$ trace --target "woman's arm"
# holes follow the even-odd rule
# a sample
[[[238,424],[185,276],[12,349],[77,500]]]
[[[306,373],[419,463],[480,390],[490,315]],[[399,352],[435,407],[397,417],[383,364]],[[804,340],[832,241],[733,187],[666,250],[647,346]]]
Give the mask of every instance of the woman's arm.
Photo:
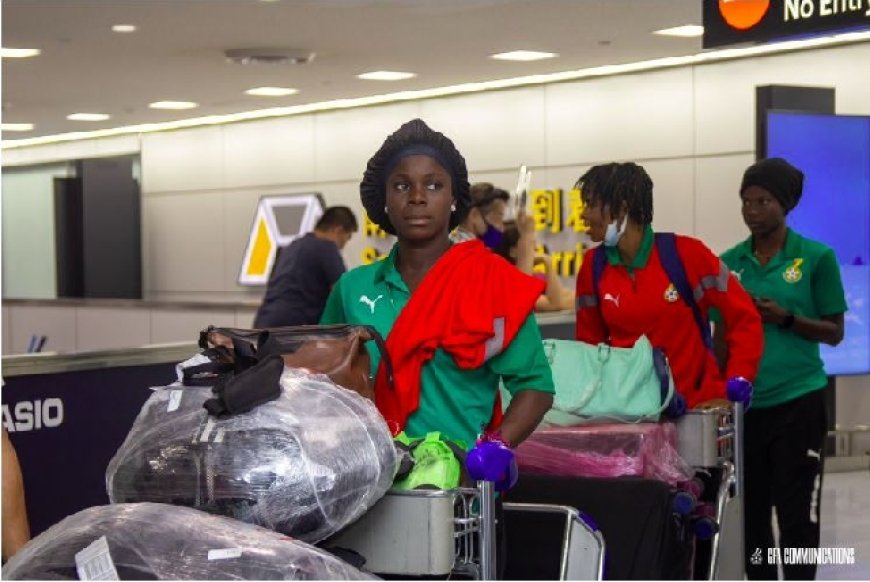
[[[815,319],[791,313],[772,299],[762,298],[756,298],[755,303],[764,323],[776,325],[800,336],[808,340],[825,343],[832,346],[838,345],[844,337],[844,313],[820,317],[822,319]]]
[[[26,509],[23,481],[16,453],[4,428],[2,432],[2,556],[4,560],[8,559],[30,540],[30,533]]]
[[[531,434],[541,421],[547,411],[551,408],[553,401],[553,394],[546,392],[531,389],[518,391],[512,399],[503,419],[500,430],[502,436],[512,447],[516,447]]]

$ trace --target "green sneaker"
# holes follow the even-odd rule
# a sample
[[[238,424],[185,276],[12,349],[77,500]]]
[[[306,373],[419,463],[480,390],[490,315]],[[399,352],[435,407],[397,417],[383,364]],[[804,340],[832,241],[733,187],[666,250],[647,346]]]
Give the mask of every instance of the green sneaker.
[[[393,488],[399,490],[430,489],[452,489],[459,486],[461,477],[461,463],[458,454],[464,457],[464,450],[459,443],[451,442],[446,439],[438,432],[430,432],[423,438],[410,439],[403,431],[395,439],[400,447],[409,450],[414,460],[414,466],[405,478],[400,478],[393,483]]]

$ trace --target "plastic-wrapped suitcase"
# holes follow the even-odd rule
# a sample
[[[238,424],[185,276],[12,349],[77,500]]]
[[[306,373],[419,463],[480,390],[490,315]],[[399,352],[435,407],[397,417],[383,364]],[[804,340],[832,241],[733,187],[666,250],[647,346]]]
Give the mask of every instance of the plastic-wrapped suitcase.
[[[111,502],[154,502],[184,505],[266,527],[313,543],[336,532],[359,517],[385,493],[394,479],[397,459],[393,441],[386,424],[372,402],[351,391],[336,386],[325,377],[279,366],[281,393],[278,399],[262,404],[250,412],[221,419],[208,415],[202,404],[213,395],[209,388],[173,386],[157,389],[144,406],[129,435],[107,468],[107,487]],[[255,367],[242,375],[256,373]]]
[[[2,568],[3,579],[42,580],[114,579],[145,580],[369,580],[375,577],[358,570],[325,551],[266,529],[188,508],[149,503],[108,505],[89,508],[66,518],[32,540]]]

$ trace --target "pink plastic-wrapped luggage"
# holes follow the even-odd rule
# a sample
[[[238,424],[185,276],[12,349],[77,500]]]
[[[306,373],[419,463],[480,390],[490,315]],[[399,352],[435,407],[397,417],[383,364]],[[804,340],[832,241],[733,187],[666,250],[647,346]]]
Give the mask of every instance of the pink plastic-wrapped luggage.
[[[521,472],[580,477],[604,477],[637,476],[660,480],[673,485],[687,481],[694,475],[691,467],[680,457],[676,447],[677,438],[675,425],[669,423],[640,423],[636,424],[609,424],[539,428],[517,448],[517,461]]]

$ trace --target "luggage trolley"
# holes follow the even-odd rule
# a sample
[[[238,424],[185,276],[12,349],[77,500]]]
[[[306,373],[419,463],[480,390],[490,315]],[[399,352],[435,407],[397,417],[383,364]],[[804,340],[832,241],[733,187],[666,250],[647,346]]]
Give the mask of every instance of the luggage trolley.
[[[699,471],[715,470],[720,476],[712,509],[714,530],[710,538],[711,548],[709,563],[705,568],[705,580],[730,579],[744,579],[743,492],[743,404],[733,402],[732,407],[707,410],[691,410],[676,421],[679,452],[686,462]]]
[[[356,522],[323,544],[328,547],[349,548],[365,558],[365,569],[378,574],[397,576],[439,576],[456,575],[471,579],[496,580],[496,540],[494,483],[479,480],[476,487],[439,490],[390,491]],[[560,571],[562,580],[600,580],[603,572],[604,541],[601,533],[584,521],[575,509],[549,505],[504,503],[505,511],[541,511],[561,513],[567,517],[561,556]]]

